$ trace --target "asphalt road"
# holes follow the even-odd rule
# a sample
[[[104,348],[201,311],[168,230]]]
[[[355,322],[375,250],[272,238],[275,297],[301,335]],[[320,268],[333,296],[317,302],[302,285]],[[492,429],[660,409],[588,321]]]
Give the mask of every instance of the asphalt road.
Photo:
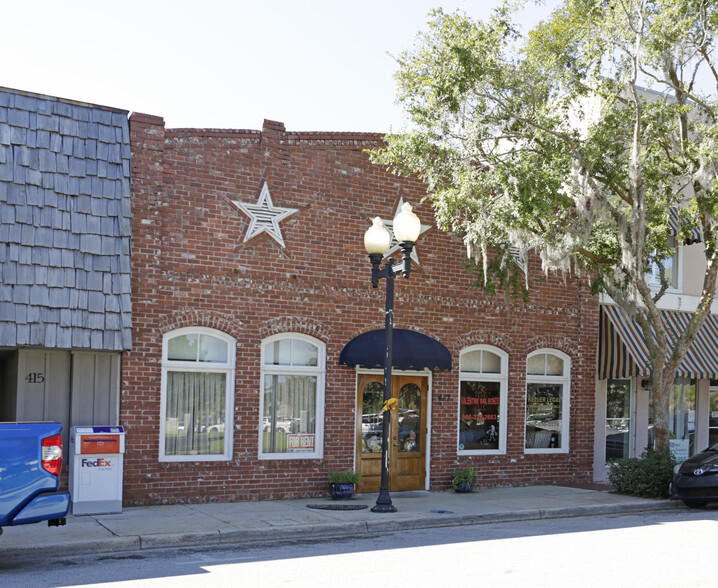
[[[718,586],[718,568],[713,550],[718,536],[718,507],[700,511],[676,510],[637,514],[618,514],[479,525],[387,533],[369,537],[247,545],[229,548],[163,549],[92,556],[0,561],[0,586],[30,588],[36,587],[99,586],[126,587],[169,586],[173,588],[227,586],[357,587],[382,586],[398,587],[452,586],[489,588],[511,586],[593,587],[623,586],[632,587]]]

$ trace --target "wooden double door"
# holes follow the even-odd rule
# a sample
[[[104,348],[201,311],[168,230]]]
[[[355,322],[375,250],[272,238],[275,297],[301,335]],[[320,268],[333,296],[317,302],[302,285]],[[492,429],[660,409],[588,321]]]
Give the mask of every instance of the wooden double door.
[[[394,375],[391,381],[392,396],[398,400],[398,408],[390,413],[391,420],[389,454],[389,490],[394,491],[425,490],[427,433],[427,407],[428,377],[420,375]],[[382,374],[361,374],[358,379],[357,412],[359,416],[357,427],[357,470],[362,476],[362,482],[357,489],[360,493],[379,491],[381,475],[381,444],[383,415],[379,416],[383,403],[384,386]]]

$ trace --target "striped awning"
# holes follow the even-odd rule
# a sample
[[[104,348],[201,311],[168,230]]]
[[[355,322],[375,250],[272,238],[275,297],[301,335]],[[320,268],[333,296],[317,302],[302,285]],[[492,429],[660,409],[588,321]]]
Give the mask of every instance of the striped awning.
[[[677,237],[681,226],[684,224],[684,220],[680,216],[678,209],[675,207],[670,207],[669,226],[669,231],[671,236]],[[686,240],[686,244],[696,243],[702,241],[702,236],[700,230],[692,228],[689,236]]]
[[[649,361],[648,349],[642,330],[621,308],[611,305],[601,305],[598,379],[611,378],[625,378],[633,376],[650,377],[652,371]],[[688,350],[678,369],[677,377],[705,379],[718,377],[718,316],[709,315]],[[679,337],[692,317],[692,313],[661,310],[671,344]]]

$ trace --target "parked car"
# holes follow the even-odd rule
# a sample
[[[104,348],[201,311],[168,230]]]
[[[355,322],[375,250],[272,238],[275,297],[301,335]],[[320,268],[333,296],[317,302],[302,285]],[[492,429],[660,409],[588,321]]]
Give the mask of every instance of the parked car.
[[[674,476],[670,488],[670,498],[682,500],[687,507],[694,508],[702,508],[709,502],[718,500],[718,442],[674,467]]]

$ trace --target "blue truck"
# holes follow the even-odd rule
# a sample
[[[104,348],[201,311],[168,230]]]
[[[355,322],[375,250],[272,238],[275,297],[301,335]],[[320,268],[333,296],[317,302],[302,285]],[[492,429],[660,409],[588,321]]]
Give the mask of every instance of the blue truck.
[[[49,526],[64,526],[70,505],[70,497],[68,492],[58,491],[63,454],[61,431],[61,424],[49,422],[20,422],[18,423],[0,423],[0,534],[4,526],[13,526],[47,521]]]

